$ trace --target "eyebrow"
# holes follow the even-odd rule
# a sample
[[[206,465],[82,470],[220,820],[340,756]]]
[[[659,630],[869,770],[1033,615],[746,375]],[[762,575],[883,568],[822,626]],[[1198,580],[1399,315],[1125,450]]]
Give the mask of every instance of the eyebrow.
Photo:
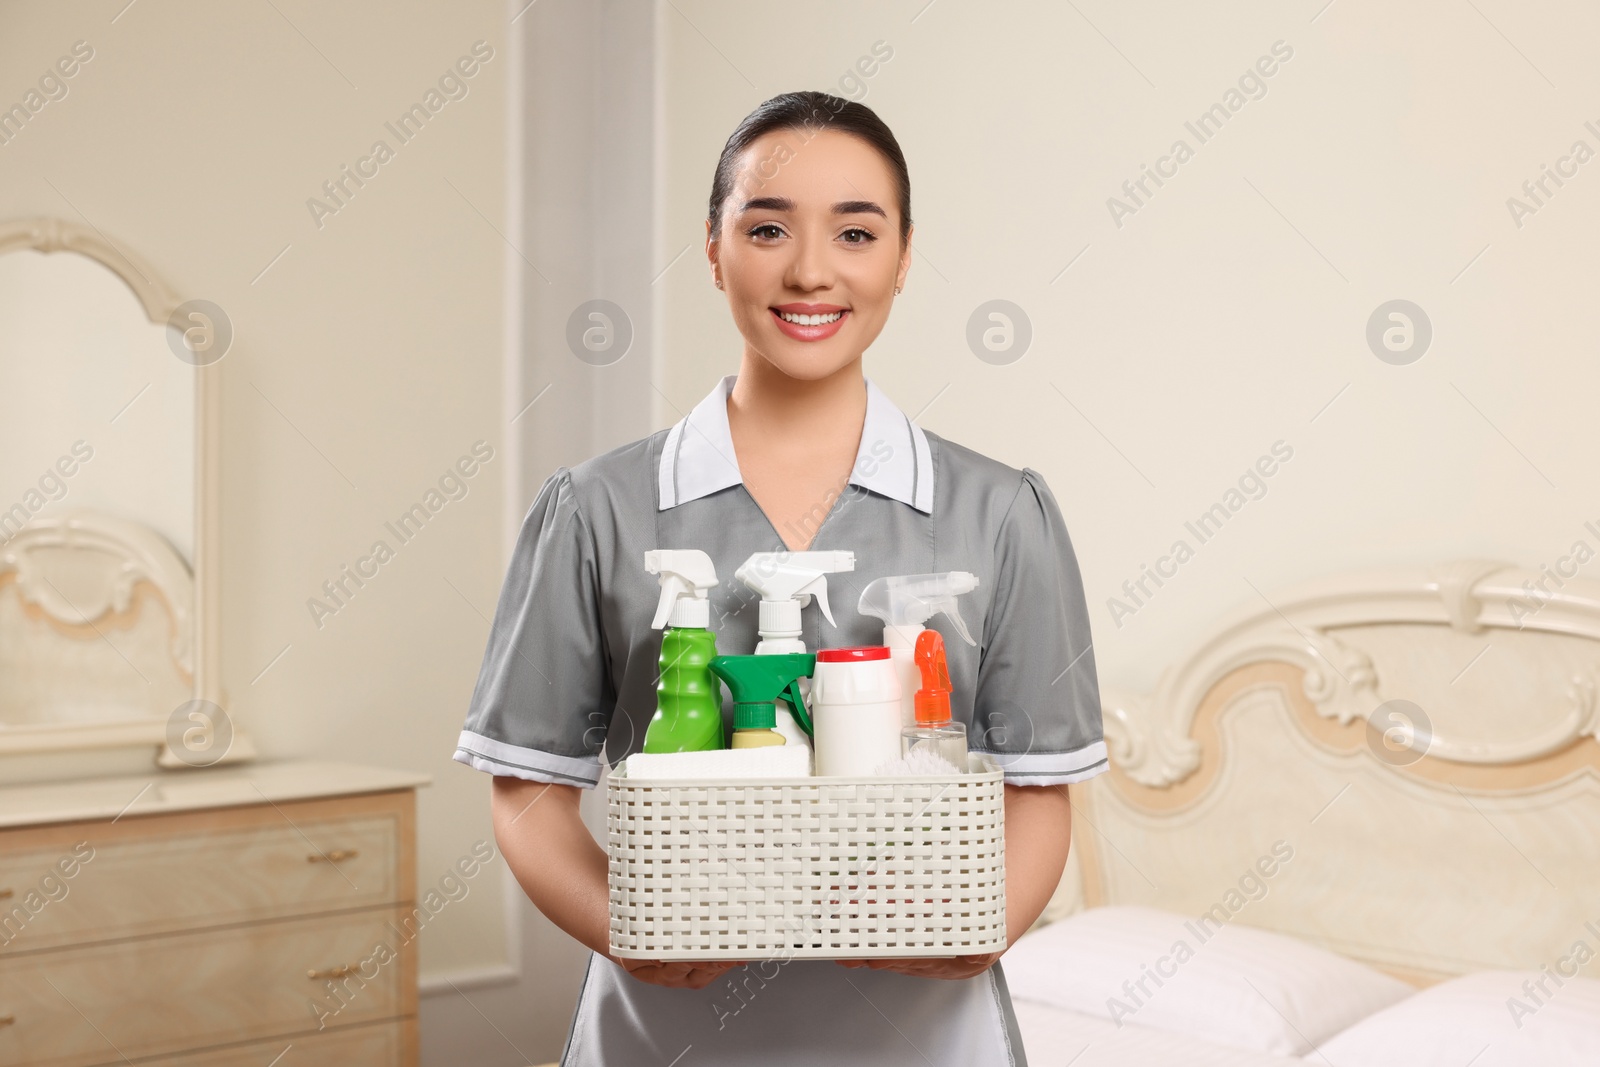
[[[753,210],[770,210],[784,212],[793,212],[796,207],[795,202],[787,197],[758,197],[745,202],[740,207],[740,214]],[[875,214],[887,220],[886,212],[876,203],[866,200],[850,200],[835,203],[832,208],[833,215],[864,214]]]

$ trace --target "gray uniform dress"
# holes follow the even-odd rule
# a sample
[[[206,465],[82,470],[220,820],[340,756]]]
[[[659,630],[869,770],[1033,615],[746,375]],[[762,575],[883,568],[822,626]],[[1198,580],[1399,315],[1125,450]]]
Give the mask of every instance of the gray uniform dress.
[[[554,474],[546,482],[522,524],[455,759],[489,773],[593,788],[601,775],[601,750],[612,764],[639,750],[654,708],[661,634],[650,628],[660,589],[642,563],[650,548],[700,548],[708,553],[722,582],[711,591],[712,625],[724,655],[754,651],[759,598],[732,576],[753,552],[784,550],[783,540],[741,483],[725,409],[731,375],[674,427]],[[1106,769],[1106,754],[1089,622],[1079,570],[1059,508],[1037,472],[1012,468],[921,430],[868,380],[865,425],[851,482],[841,495],[818,503],[803,533],[815,532],[811,550],[853,550],[857,569],[828,577],[834,628],[813,604],[802,613],[808,649],[882,643],[881,622],[854,610],[862,587],[879,576],[965,570],[979,575],[979,588],[961,598],[962,616],[978,644],[969,647],[940,616],[928,623],[945,636],[954,717],[967,725],[970,748],[994,754],[1010,784],[1043,786],[1085,780]],[[1026,1063],[1000,964],[965,980],[928,979],[813,960],[751,962],[701,990],[667,989],[636,980],[603,956],[591,954],[561,1065],[827,1065],[1009,1067]]]

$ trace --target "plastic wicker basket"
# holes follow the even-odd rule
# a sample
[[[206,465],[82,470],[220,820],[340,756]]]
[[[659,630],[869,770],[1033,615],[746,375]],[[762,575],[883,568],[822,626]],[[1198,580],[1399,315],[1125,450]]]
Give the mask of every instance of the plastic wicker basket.
[[[761,780],[629,780],[625,761],[608,780],[608,837],[611,951],[618,957],[670,960],[948,956],[990,953],[1005,948],[1004,823],[1003,773],[989,756],[972,755],[965,775],[888,778],[817,777]]]

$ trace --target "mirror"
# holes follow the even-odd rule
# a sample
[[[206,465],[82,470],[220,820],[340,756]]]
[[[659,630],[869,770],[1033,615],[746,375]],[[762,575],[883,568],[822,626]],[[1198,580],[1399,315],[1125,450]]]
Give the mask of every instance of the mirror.
[[[219,706],[214,569],[216,400],[220,367],[192,342],[216,325],[177,299],[148,266],[92,229],[52,218],[0,225],[0,515],[0,780],[19,778],[5,758],[25,753],[36,770],[50,753],[76,753],[54,764],[79,775],[95,761],[87,753],[122,748],[171,766],[202,766],[250,754]]]
[[[23,250],[0,257],[0,381],[0,505],[0,539],[10,541],[31,518],[87,508],[145,524],[172,544],[192,566],[195,487],[194,369],[175,358],[169,347],[169,325],[150,323],[131,290],[119,277],[89,257]]]

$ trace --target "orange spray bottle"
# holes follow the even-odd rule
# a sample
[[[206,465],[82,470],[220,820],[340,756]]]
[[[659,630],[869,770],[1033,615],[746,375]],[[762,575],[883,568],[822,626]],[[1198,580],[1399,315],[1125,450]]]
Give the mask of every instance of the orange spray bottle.
[[[921,688],[917,690],[914,700],[915,724],[902,730],[902,756],[909,756],[918,751],[928,751],[945,759],[962,772],[967,771],[967,743],[965,725],[952,720],[950,706],[950,683],[942,636],[937,630],[923,630],[917,635],[913,657],[921,676]]]

